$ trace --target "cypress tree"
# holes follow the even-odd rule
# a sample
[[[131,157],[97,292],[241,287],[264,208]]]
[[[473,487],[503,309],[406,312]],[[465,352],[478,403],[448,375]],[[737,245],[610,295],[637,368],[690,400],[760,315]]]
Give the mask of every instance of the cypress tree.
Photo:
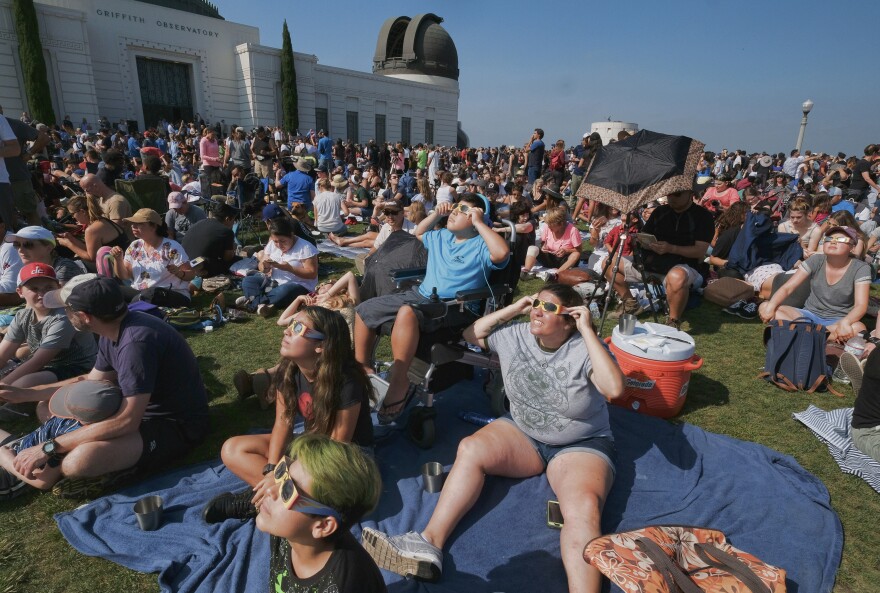
[[[283,127],[287,132],[293,132],[299,128],[298,111],[298,100],[294,59],[291,40],[286,20],[283,25],[281,56],[282,111]]]
[[[25,94],[32,118],[48,125],[54,125],[56,121],[52,104],[45,63],[39,33],[36,11],[32,0],[13,0],[13,13],[19,44],[19,56],[23,74]]]

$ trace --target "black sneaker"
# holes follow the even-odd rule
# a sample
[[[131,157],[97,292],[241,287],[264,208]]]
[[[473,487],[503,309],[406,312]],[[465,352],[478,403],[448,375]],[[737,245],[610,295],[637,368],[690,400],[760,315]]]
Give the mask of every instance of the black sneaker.
[[[751,320],[755,319],[758,315],[758,307],[755,303],[751,302],[744,302],[744,304],[736,311],[736,315],[742,318],[747,320]]]
[[[3,468],[0,468],[0,500],[8,500],[25,493],[27,484]]]
[[[202,514],[203,520],[207,523],[211,524],[221,522],[230,519],[237,519],[244,521],[256,517],[258,512],[256,508],[251,501],[254,495],[253,490],[247,489],[237,494],[233,494],[229,492],[221,494],[212,499],[205,507]]]
[[[724,312],[733,315],[740,315],[740,312],[745,305],[747,305],[746,301],[740,300],[726,308],[723,309]]]

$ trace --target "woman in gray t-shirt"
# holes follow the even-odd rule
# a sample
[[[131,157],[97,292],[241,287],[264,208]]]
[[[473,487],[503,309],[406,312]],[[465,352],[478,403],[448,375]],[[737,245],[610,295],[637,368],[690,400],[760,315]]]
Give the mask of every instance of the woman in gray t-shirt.
[[[381,568],[427,580],[439,578],[442,568],[442,549],[452,532],[479,497],[486,475],[524,478],[544,473],[559,502],[564,521],[561,534],[563,563],[572,589],[600,589],[600,573],[582,559],[582,550],[591,539],[601,534],[600,520],[602,506],[613,481],[615,451],[609,425],[606,398],[614,399],[623,395],[624,379],[621,371],[592,328],[589,312],[580,296],[570,286],[546,285],[539,294],[525,297],[511,305],[481,319],[464,331],[466,341],[499,353],[505,388],[511,403],[511,414],[487,425],[460,443],[455,461],[429,523],[422,532],[391,536],[366,527],[363,533],[364,546]],[[500,326],[528,313],[530,321]]]
[[[766,322],[772,320],[792,320],[805,317],[815,323],[824,325],[829,332],[829,340],[844,342],[867,328],[861,321],[867,310],[872,274],[870,265],[852,256],[852,252],[858,241],[858,234],[850,227],[832,227],[825,232],[825,241],[822,247],[824,253],[813,255],[803,262],[788,281],[767,301],[760,306],[759,311],[762,319]],[[802,309],[780,305],[796,288],[806,281],[810,283],[810,295]]]

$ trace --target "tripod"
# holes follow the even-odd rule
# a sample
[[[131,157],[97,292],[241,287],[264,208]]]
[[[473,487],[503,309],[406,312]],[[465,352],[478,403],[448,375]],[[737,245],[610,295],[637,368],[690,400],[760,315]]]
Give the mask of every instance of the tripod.
[[[623,255],[623,250],[630,233],[628,231],[626,226],[624,226],[613,249],[609,254],[603,266],[602,276],[608,284],[608,288],[605,293],[604,302],[599,329],[601,335],[608,312],[610,301],[610,295],[614,287],[614,281],[617,277]],[[636,242],[633,247],[633,264],[641,276],[646,288],[645,290],[653,315],[654,321],[658,322],[657,310],[652,292],[649,286],[648,274],[645,270],[641,249]],[[599,284],[597,283],[589,300],[593,300],[599,289]],[[613,264],[613,268],[610,281],[607,280],[607,273]],[[629,213],[627,213],[623,220],[629,220]]]

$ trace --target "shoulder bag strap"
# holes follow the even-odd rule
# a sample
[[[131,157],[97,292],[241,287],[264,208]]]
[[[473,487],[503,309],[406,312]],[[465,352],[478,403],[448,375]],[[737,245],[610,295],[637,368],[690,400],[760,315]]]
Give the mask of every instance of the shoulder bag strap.
[[[655,542],[648,538],[642,537],[636,539],[635,542],[645,554],[649,557],[663,577],[670,593],[704,593],[703,589],[696,585],[693,581],[675,561]]]
[[[771,589],[759,578],[751,568],[734,556],[712,544],[695,544],[695,549],[700,558],[710,566],[725,570],[738,579],[753,593],[771,593]]]

